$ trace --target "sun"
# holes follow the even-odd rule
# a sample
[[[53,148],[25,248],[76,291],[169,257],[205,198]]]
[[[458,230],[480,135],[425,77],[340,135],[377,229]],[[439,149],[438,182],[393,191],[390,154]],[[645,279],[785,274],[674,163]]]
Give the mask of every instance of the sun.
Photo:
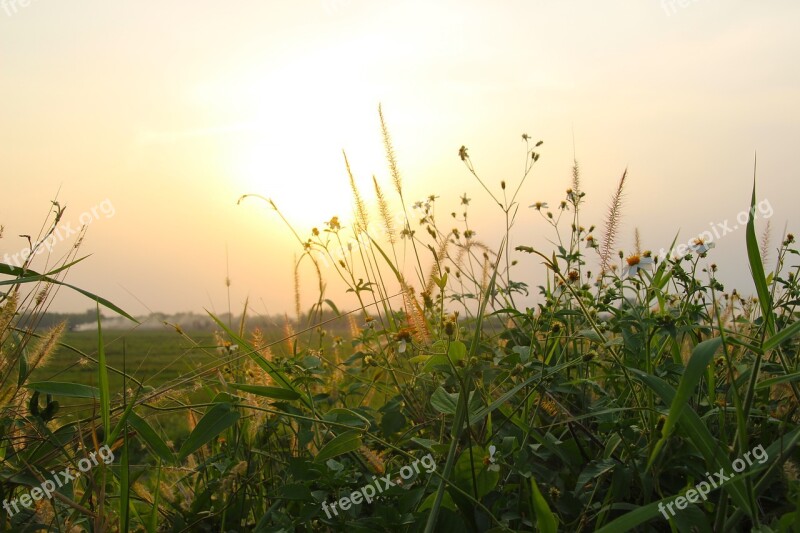
[[[241,109],[250,127],[250,135],[239,139],[234,149],[231,172],[237,185],[242,188],[241,194],[254,193],[272,199],[298,231],[309,230],[338,215],[345,225],[352,219],[352,197],[343,152],[347,154],[357,184],[365,198],[372,198],[372,175],[384,173],[386,168],[377,112],[380,90],[371,84],[367,74],[342,62],[337,51],[328,50],[301,57],[281,66],[269,65],[262,73],[240,82]]]

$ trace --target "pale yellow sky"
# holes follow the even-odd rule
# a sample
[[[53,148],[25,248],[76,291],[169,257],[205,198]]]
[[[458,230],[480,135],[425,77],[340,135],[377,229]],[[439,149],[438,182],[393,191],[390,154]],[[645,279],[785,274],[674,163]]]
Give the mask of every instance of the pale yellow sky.
[[[292,310],[292,254],[298,250],[274,213],[256,201],[236,207],[236,199],[246,191],[270,196],[303,232],[336,214],[347,219],[352,207],[340,150],[346,149],[358,182],[368,193],[373,173],[390,189],[377,122],[377,103],[383,102],[410,200],[437,193],[442,214],[457,208],[460,193],[473,197],[473,221],[482,239],[496,246],[501,220],[457,156],[458,146],[467,145],[478,169],[490,184],[518,180],[523,160],[522,132],[544,141],[541,158],[520,199],[526,205],[540,199],[557,205],[569,183],[574,136],[588,202],[583,221],[600,224],[612,189],[626,165],[630,176],[621,245],[629,248],[634,227],[639,227],[646,248],[667,247],[678,230],[681,242],[725,220],[733,221],[749,200],[754,151],[759,157],[759,195],[768,201],[776,243],[785,225],[798,230],[796,142],[800,137],[799,4],[788,0],[761,3],[719,0],[432,2],[343,0],[207,2],[75,2],[0,0],[0,223],[6,225],[0,255],[18,253],[26,244],[16,235],[37,231],[55,193],[68,208],[64,220],[77,228],[82,217],[91,223],[81,251],[94,255],[72,271],[68,280],[114,301],[130,312],[226,309],[226,247],[235,309],[249,296],[257,312]],[[719,239],[714,253],[724,282],[747,288],[742,230]],[[547,230],[532,210],[522,209],[514,244],[546,245]],[[83,310],[91,306],[85,299],[61,292],[53,310]],[[533,287],[541,282],[542,270],[526,257],[521,274]],[[332,286],[329,296],[346,308],[352,303]],[[67,251],[69,239],[54,246],[54,258]]]

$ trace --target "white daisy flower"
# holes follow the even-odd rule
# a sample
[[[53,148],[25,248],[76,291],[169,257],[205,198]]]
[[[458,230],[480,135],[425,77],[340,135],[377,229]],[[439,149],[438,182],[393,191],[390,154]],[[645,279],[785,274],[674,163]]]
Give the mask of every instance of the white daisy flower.
[[[701,238],[695,238],[689,246],[690,250],[696,253],[701,254],[705,254],[711,249],[715,247],[715,243],[710,241],[708,242]]]
[[[636,275],[640,269],[648,269],[654,262],[653,258],[649,254],[645,253],[646,254],[633,254],[626,259],[627,265],[624,270],[624,275],[631,277]]]
[[[548,208],[548,204],[545,202],[534,202],[536,203],[530,205],[529,207],[531,208],[535,208],[536,210],[541,211],[544,207],[544,209]]]

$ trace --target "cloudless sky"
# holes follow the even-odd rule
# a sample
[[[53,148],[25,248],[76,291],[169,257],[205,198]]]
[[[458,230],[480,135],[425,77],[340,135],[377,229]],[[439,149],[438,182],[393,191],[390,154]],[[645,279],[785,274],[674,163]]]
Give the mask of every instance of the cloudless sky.
[[[457,208],[461,193],[473,198],[470,217],[479,237],[494,247],[499,243],[501,216],[456,155],[465,144],[480,174],[498,191],[500,179],[516,185],[524,162],[523,132],[545,141],[536,167],[522,191],[514,244],[548,245],[548,227],[527,205],[537,200],[557,205],[570,183],[573,152],[580,163],[587,203],[582,221],[601,225],[609,197],[625,167],[630,171],[619,246],[631,250],[634,227],[639,229],[645,249],[666,248],[680,230],[679,243],[728,219],[730,227],[749,201],[755,151],[758,155],[758,194],[767,203],[775,246],[785,229],[798,230],[798,167],[795,156],[800,135],[799,3],[788,0],[755,3],[738,0],[554,1],[420,1],[348,0],[189,2],[9,0],[0,3],[0,220],[5,227],[0,255],[18,253],[27,243],[16,235],[37,232],[54,197],[67,206],[64,222],[91,221],[80,252],[93,255],[69,273],[70,282],[106,297],[132,313],[227,310],[226,275],[231,277],[231,305],[238,310],[248,295],[256,312],[273,313],[292,309],[292,257],[300,249],[275,213],[262,201],[235,202],[243,192],[271,197],[302,235],[336,214],[348,221],[352,208],[341,149],[345,149],[359,185],[370,199],[372,174],[390,191],[376,108],[380,101],[392,133],[408,200],[435,194],[442,215]],[[726,288],[749,288],[741,228],[719,239],[709,258],[718,264]],[[61,291],[52,310],[81,311],[91,306],[87,300]],[[519,277],[536,286],[545,273],[530,257],[521,257]],[[304,273],[304,307],[313,301],[311,273]],[[328,295],[346,308],[352,304],[332,283]],[[54,246],[51,263],[74,243],[68,238]]]

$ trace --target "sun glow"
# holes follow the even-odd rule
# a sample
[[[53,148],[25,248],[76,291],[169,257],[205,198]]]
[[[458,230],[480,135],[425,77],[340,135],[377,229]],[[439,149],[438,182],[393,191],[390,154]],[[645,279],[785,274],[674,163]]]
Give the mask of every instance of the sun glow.
[[[298,231],[306,231],[337,214],[345,224],[351,219],[352,199],[342,149],[346,152],[358,186],[366,198],[371,198],[371,175],[383,173],[386,168],[377,115],[378,91],[350,65],[341,63],[340,56],[329,50],[276,70],[252,82],[245,84],[243,106],[247,108],[248,120],[252,134],[241,140],[234,149],[232,174],[245,193],[256,193],[272,199]]]

